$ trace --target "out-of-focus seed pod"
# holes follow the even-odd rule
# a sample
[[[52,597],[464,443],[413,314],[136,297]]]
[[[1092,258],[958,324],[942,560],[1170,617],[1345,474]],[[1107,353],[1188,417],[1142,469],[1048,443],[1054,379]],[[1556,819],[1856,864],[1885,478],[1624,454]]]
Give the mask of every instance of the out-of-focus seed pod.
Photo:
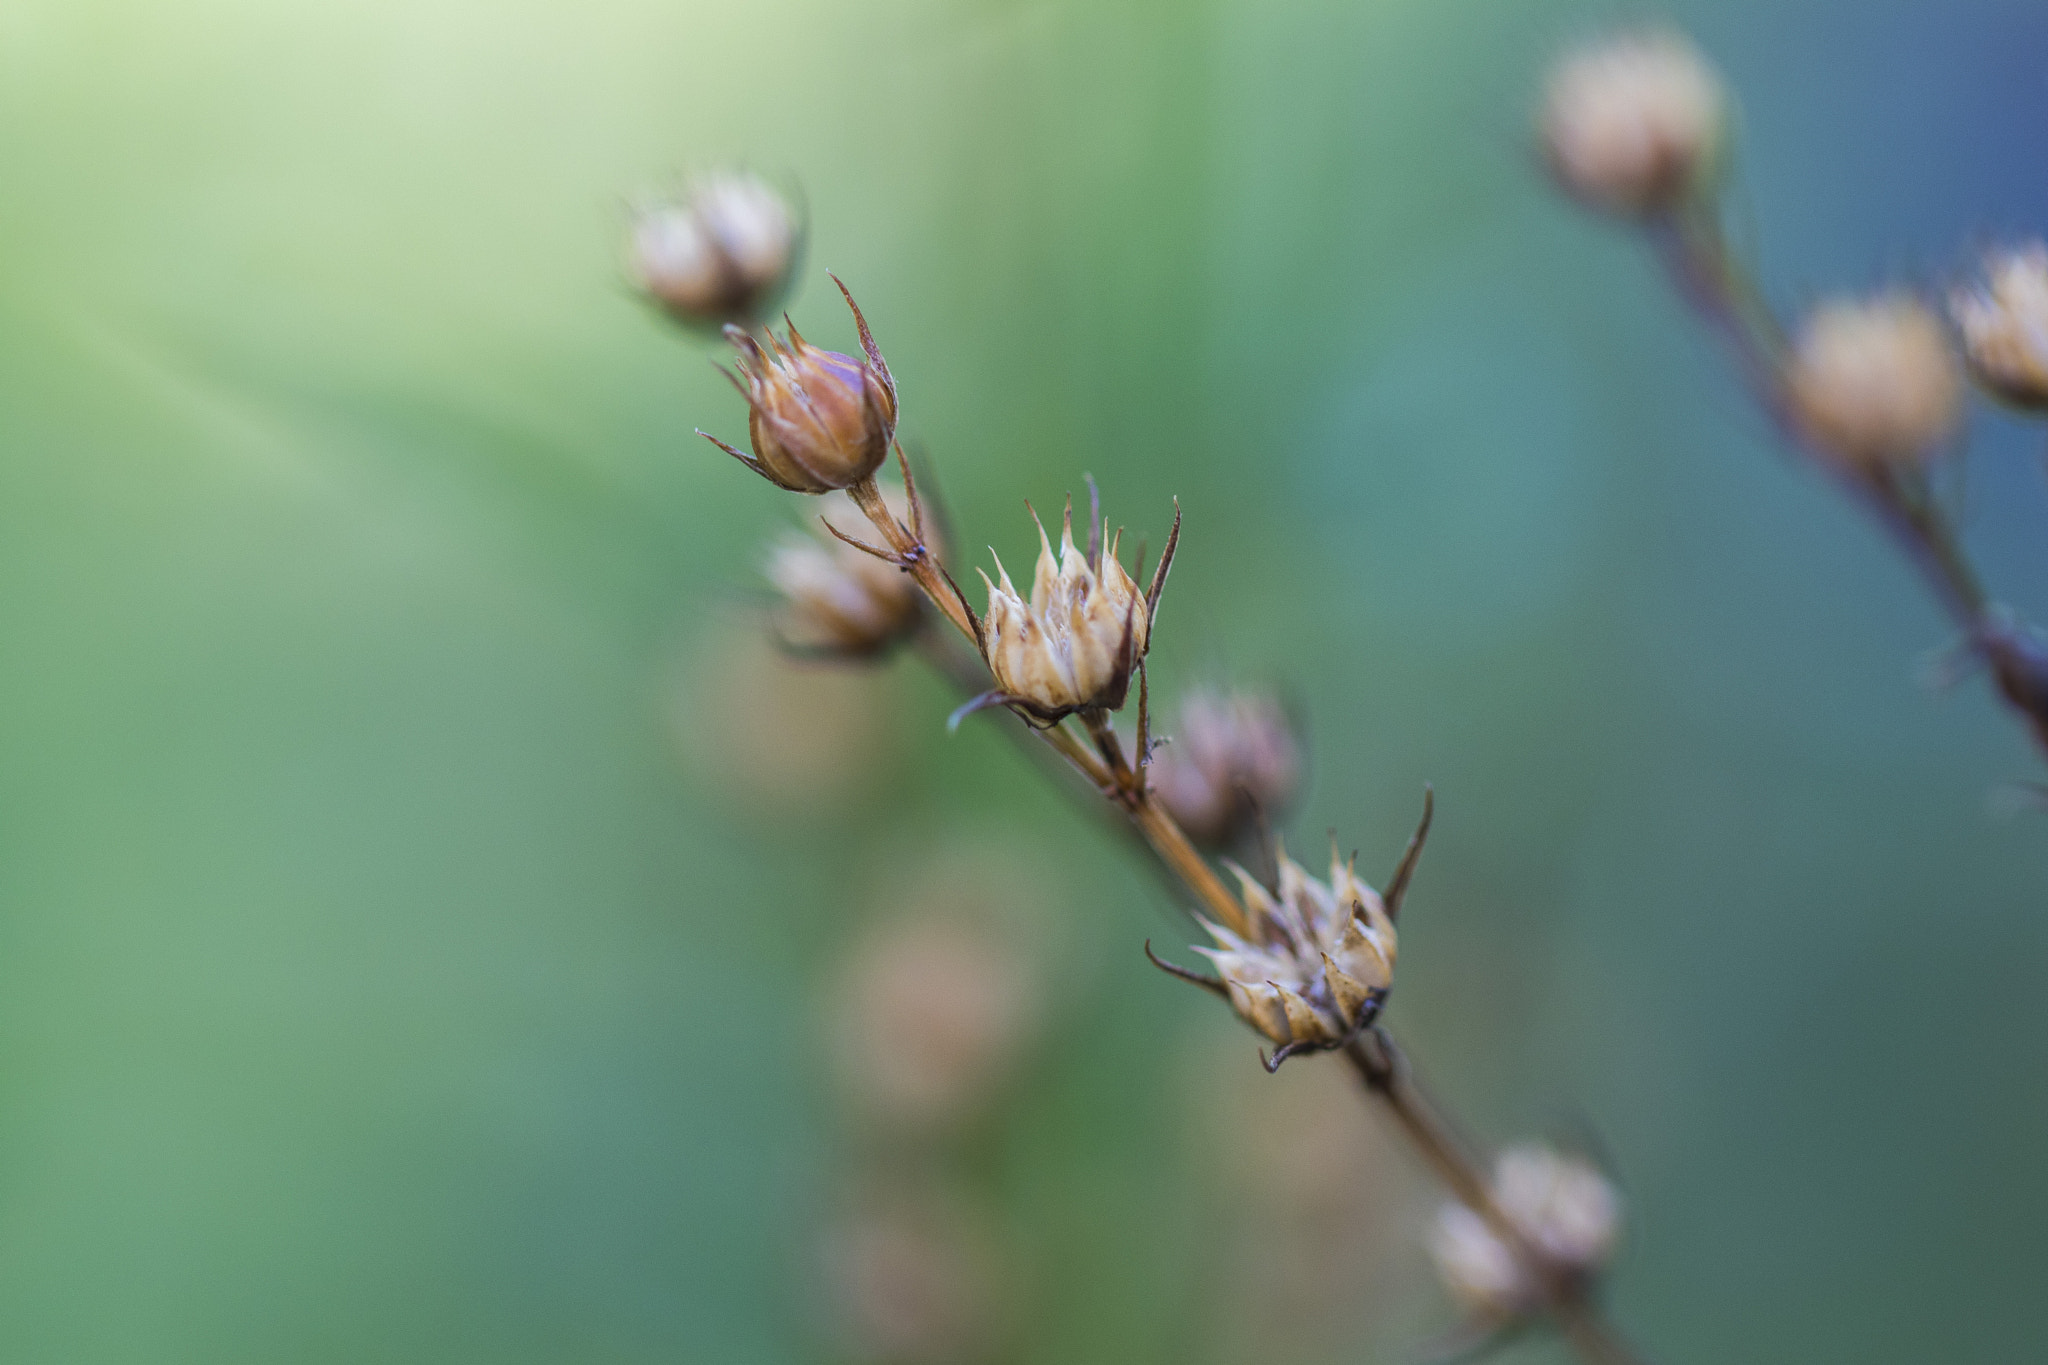
[[[1716,170],[1726,123],[1726,99],[1720,77],[1684,36],[1664,29],[1614,33],[1567,55],[1552,69],[1538,126],[1545,159],[1565,191],[1593,208],[1628,216],[1646,216],[1674,209],[1709,185]]]
[[[785,641],[801,650],[849,658],[873,657],[911,635],[922,619],[923,595],[914,580],[901,569],[822,533],[815,536],[788,535],[771,549],[765,573],[786,600],[780,624]],[[843,534],[854,534],[867,523],[850,499],[839,496],[823,518]],[[884,501],[899,519],[909,518],[907,499],[894,488],[884,492]]]
[[[1598,1274],[1612,1256],[1621,1229],[1621,1202],[1614,1188],[1592,1164],[1541,1145],[1524,1145],[1500,1154],[1493,1179],[1493,1198],[1533,1250],[1549,1261],[1552,1273],[1583,1280]],[[1481,1318],[1501,1322],[1525,1315],[1542,1306],[1543,1281],[1477,1212],[1458,1202],[1441,1207],[1428,1245],[1440,1275],[1452,1295]]]
[[[832,1020],[832,1052],[848,1097],[862,1116],[893,1128],[927,1130],[955,1127],[978,1113],[1000,1090],[1037,1025],[1041,993],[1034,965],[1013,937],[967,913],[925,913],[880,923],[850,954]]]
[[[1149,590],[1142,590],[1118,559],[1120,535],[1110,536],[1106,524],[1086,555],[1077,548],[1072,535],[1072,507],[1068,505],[1058,557],[1040,523],[1041,550],[1028,603],[1017,591],[998,557],[998,583],[981,574],[989,595],[984,635],[986,660],[1003,699],[1049,721],[1079,710],[1115,710],[1123,705],[1131,680],[1149,645],[1152,618],[1176,542],[1171,537]]]
[[[742,172],[706,176],[691,184],[682,198],[638,211],[631,226],[628,264],[638,288],[677,320],[692,326],[715,329],[730,323],[750,327],[770,315],[786,291],[802,244],[797,218],[782,195],[759,178]]]
[[[1300,774],[1299,750],[1291,724],[1278,702],[1264,694],[1192,691],[1183,702],[1171,743],[1161,749],[1147,768],[1152,794],[1196,842],[1215,848],[1228,847],[1246,833],[1258,813],[1276,814],[1290,804]]]
[[[866,358],[860,360],[809,344],[791,325],[784,340],[765,331],[765,343],[734,326],[725,330],[738,351],[741,375],[733,381],[748,401],[751,456],[713,437],[707,438],[776,485],[795,492],[820,493],[843,489],[871,476],[887,457],[897,422],[897,394],[894,382],[857,306],[848,294]]]
[[[877,1188],[860,1194],[824,1233],[821,1250],[830,1327],[850,1358],[871,1365],[971,1365],[987,1359],[1001,1339],[1009,1314],[1001,1292],[1005,1282],[992,1238],[972,1209],[938,1191],[915,1188]]]
[[[1213,924],[1203,924],[1216,946],[1196,950],[1212,960],[1231,1004],[1247,1022],[1284,1049],[1336,1045],[1371,1023],[1390,989],[1397,951],[1397,932],[1380,896],[1333,852],[1329,883],[1318,882],[1284,854],[1279,855],[1277,896],[1269,893],[1244,871],[1235,868],[1250,924],[1245,936]]]
[[[1933,457],[1953,433],[1961,417],[1962,383],[1960,369],[1940,320],[1926,304],[1907,292],[1889,292],[1865,299],[1832,301],[1817,307],[1804,321],[1785,366],[1783,379],[1788,415],[1811,447],[1847,470],[1868,473],[1890,466],[1911,466]]]
[[[2048,410],[2048,245],[2037,241],[2019,249],[1994,254],[1985,261],[1983,282],[1975,288],[1956,291],[1951,300],[1951,314],[1963,336],[1965,356],[1972,376],[1987,393],[2016,407],[2036,411]]]

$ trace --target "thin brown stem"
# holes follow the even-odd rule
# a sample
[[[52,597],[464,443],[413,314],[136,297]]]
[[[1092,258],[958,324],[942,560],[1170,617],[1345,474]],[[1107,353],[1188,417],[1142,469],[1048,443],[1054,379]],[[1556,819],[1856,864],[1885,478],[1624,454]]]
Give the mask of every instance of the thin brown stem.
[[[934,554],[886,507],[875,479],[871,476],[852,485],[846,490],[862,512],[883,536],[905,571],[911,573],[929,600],[962,634],[979,646],[979,633],[970,609]]]

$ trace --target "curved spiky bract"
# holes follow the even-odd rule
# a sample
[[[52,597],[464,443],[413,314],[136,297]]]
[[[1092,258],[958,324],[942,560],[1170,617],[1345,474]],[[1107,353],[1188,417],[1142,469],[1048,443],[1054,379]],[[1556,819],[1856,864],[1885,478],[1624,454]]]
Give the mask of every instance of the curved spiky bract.
[[[1276,895],[1233,864],[1251,929],[1246,936],[1204,921],[1215,947],[1195,949],[1212,960],[1238,1014],[1277,1045],[1302,1049],[1341,1045],[1373,1021],[1391,986],[1397,947],[1397,933],[1378,893],[1357,877],[1349,863],[1333,855],[1329,882],[1317,881],[1282,852]]]
[[[897,390],[858,310],[853,307],[867,355],[860,360],[809,344],[791,324],[784,339],[765,329],[760,339],[731,325],[724,332],[738,351],[739,376],[729,376],[748,401],[752,457],[712,438],[716,444],[780,487],[797,492],[822,493],[845,488],[872,475],[888,456],[897,420]]]
[[[1041,522],[1038,527],[1041,547],[1028,600],[1019,593],[998,557],[996,582],[981,572],[988,594],[984,647],[988,664],[1006,700],[1047,721],[1084,709],[1115,710],[1123,705],[1132,679],[1149,646],[1152,604],[1118,558],[1120,536],[1089,537],[1095,552],[1085,554],[1074,542],[1069,501],[1057,556]]]

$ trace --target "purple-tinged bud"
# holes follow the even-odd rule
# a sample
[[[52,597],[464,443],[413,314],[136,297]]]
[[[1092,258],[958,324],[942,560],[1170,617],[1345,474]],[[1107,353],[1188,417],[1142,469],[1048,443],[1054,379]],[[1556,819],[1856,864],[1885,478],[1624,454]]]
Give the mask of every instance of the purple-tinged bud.
[[[1258,813],[1277,814],[1291,802],[1300,774],[1299,748],[1285,712],[1273,698],[1257,693],[1225,693],[1200,690],[1187,695],[1171,740],[1152,760],[1147,770],[1152,794],[1192,839],[1214,848],[1226,848],[1247,831]]]
[[[789,286],[802,243],[797,218],[783,197],[761,179],[747,174],[720,174],[696,180],[681,199],[647,208],[636,215],[629,244],[629,267],[640,289],[674,318],[691,326],[715,329],[727,324],[752,325],[769,315]]]
[[[898,398],[893,380],[858,309],[849,296],[866,358],[858,359],[811,345],[790,325],[786,340],[764,330],[765,343],[734,326],[725,331],[739,352],[740,377],[733,380],[748,402],[752,457],[715,438],[709,439],[780,487],[796,492],[823,493],[846,488],[870,476],[884,462],[894,437]]]
[[[864,658],[882,653],[914,631],[922,618],[923,596],[915,580],[900,569],[839,540],[826,537],[821,527],[817,536],[790,535],[771,548],[765,574],[786,600],[780,627],[786,642],[797,649],[846,658]],[[824,520],[845,535],[866,524],[858,509],[841,495]],[[901,520],[910,516],[904,494],[893,488],[884,492],[884,501]]]

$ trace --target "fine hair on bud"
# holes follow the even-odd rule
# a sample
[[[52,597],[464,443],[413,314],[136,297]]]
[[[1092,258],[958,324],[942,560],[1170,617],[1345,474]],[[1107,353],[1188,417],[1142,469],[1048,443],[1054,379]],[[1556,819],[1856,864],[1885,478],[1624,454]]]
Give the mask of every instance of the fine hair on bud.
[[[885,460],[893,443],[897,417],[897,394],[894,381],[857,306],[847,294],[865,355],[859,359],[812,345],[790,324],[783,339],[764,329],[761,339],[730,325],[725,333],[738,352],[739,375],[727,374],[748,402],[752,456],[712,436],[712,442],[781,488],[816,494],[844,489],[871,477]]]
[[[1990,395],[2017,408],[2036,411],[2048,410],[2048,244],[2036,241],[2019,248],[1995,252],[1984,260],[1982,282],[1952,294],[1949,309],[1963,340],[1964,353],[1972,378]]]
[[[770,314],[786,293],[800,255],[802,234],[798,219],[785,197],[761,178],[744,172],[719,172],[694,179],[680,197],[636,210],[630,230],[627,264],[639,289],[674,318],[690,326],[715,330],[727,324],[751,327]]]
[[[1875,473],[1888,466],[1912,466],[1932,458],[1953,434],[1961,418],[1962,384],[1960,368],[1940,318],[1913,293],[1892,291],[1865,298],[1828,301],[1813,310],[1802,323],[1782,376],[1788,417],[1804,440],[1825,458],[1852,472]]]
[[[1582,1283],[1601,1272],[1614,1253],[1621,1229],[1621,1201],[1613,1186],[1593,1164],[1538,1143],[1510,1148],[1499,1156],[1491,1183],[1495,1204],[1553,1271]],[[1477,1212],[1460,1202],[1441,1206],[1429,1237],[1429,1252],[1450,1295],[1483,1320],[1505,1322],[1540,1309],[1545,1289],[1540,1278]]]
[[[1538,125],[1543,156],[1558,182],[1570,194],[1593,208],[1626,216],[1647,216],[1673,210],[1708,186],[1717,170],[1723,144],[1727,100],[1721,79],[1688,39],[1674,31],[1653,28],[1614,33],[1571,51],[1554,66],[1546,86]]]
[[[835,537],[814,522],[811,535],[788,534],[771,546],[764,573],[785,601],[777,623],[784,642],[800,652],[850,659],[868,658],[882,653],[911,635],[922,621],[924,598],[915,581],[898,568]],[[820,520],[848,535],[865,522],[857,507],[844,494],[834,494]],[[883,491],[884,504],[901,519],[910,516],[906,497],[893,486]]]
[[[1184,699],[1170,741],[1153,758],[1147,771],[1153,795],[1197,844],[1225,849],[1253,830],[1260,815],[1275,816],[1291,803],[1300,775],[1299,745],[1286,713],[1276,699],[1261,693],[1196,689]]]

